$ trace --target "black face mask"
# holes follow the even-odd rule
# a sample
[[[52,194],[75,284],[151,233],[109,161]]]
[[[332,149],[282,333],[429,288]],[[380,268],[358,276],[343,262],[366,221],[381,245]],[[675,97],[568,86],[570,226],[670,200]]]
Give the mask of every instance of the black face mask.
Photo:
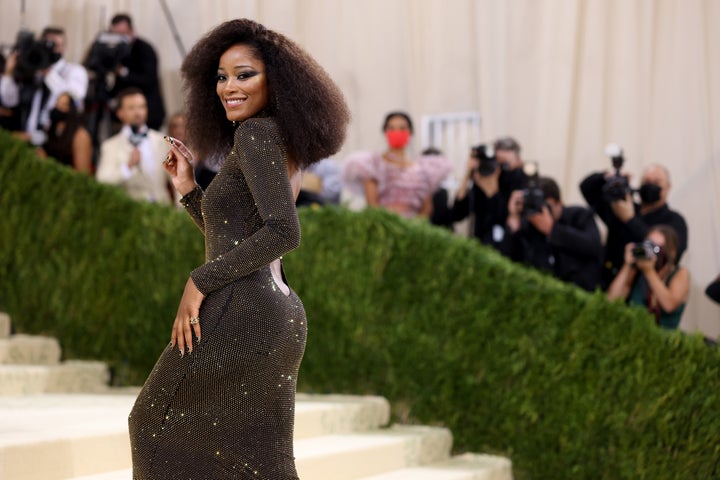
[[[640,197],[643,204],[651,204],[656,202],[660,200],[660,196],[661,188],[657,185],[648,183],[640,186],[639,193]]]
[[[65,112],[60,110],[56,108],[53,108],[49,113],[49,117],[51,121],[51,123],[55,124],[56,123],[66,121],[69,117],[69,112]]]

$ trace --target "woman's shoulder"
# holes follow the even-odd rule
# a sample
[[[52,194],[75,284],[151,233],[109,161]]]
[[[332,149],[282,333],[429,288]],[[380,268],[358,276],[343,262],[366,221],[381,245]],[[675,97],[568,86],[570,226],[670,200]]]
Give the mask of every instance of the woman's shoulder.
[[[275,137],[279,137],[280,133],[280,130],[276,120],[272,117],[252,117],[240,122],[235,131],[235,136],[237,136],[246,133],[252,133],[260,135]]]

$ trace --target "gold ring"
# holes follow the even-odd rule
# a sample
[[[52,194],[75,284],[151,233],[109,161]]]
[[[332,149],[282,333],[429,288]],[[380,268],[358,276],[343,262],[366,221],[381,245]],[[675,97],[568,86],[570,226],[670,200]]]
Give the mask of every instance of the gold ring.
[[[198,324],[200,319],[198,318],[200,317],[191,317],[189,323],[192,325]]]

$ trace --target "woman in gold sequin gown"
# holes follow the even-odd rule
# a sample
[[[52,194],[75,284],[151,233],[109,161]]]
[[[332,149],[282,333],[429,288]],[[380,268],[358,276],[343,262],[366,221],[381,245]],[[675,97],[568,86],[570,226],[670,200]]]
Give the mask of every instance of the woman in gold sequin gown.
[[[129,420],[134,480],[187,479],[255,479],[274,480],[297,479],[292,446],[296,379],[305,345],[307,324],[302,302],[286,283],[280,257],[300,244],[300,228],[294,201],[299,190],[301,168],[335,153],[342,145],[349,116],[342,94],[321,67],[292,41],[248,19],[222,23],[197,43],[186,58],[182,68],[186,98],[188,145],[169,139],[172,148],[164,162],[188,212],[206,238],[206,262],[190,273],[173,326],[171,341],[155,365],[133,407]],[[194,182],[192,164],[194,158],[217,158],[221,153],[226,159],[205,192]]]

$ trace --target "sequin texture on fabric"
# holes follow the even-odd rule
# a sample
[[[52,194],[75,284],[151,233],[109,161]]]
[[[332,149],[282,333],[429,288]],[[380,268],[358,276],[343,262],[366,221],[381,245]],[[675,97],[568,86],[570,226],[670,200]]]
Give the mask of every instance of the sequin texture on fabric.
[[[232,479],[284,480],[297,479],[293,455],[293,430],[296,380],[306,341],[307,329],[304,307],[293,290],[286,296],[271,275],[269,264],[300,244],[300,228],[287,170],[287,158],[276,124],[269,118],[247,119],[237,127],[233,149],[205,193],[198,187],[183,198],[182,204],[205,235],[207,262],[190,273],[194,283],[206,297],[200,311],[201,341],[196,343],[192,353],[181,357],[177,348],[166,347],[140,392],[129,418],[134,480],[209,480]]]

